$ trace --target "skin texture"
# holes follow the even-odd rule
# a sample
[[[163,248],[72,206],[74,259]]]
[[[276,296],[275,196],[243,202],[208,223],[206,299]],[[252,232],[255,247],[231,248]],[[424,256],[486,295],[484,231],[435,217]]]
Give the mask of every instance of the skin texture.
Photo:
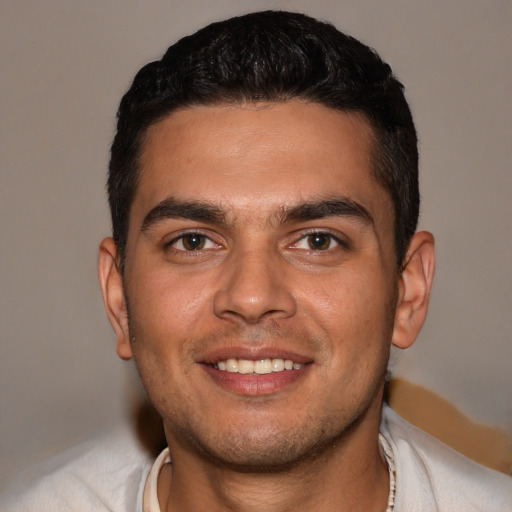
[[[163,470],[159,484],[162,510],[243,510],[384,510],[388,491],[387,471],[379,453],[377,439],[384,378],[391,342],[403,349],[412,344],[425,318],[434,264],[432,235],[423,231],[413,237],[402,276],[396,273],[391,199],[371,175],[372,131],[366,119],[354,113],[341,113],[316,104],[293,102],[259,105],[194,107],[174,113],[149,129],[141,157],[141,175],[131,212],[124,277],[118,272],[116,248],[112,239],[105,239],[100,246],[99,275],[107,311],[116,334],[118,355],[125,360],[134,357],[144,386],[163,419],[174,464]],[[300,370],[262,377],[223,373],[210,365],[230,357],[258,360],[264,357],[290,359],[305,364]]]

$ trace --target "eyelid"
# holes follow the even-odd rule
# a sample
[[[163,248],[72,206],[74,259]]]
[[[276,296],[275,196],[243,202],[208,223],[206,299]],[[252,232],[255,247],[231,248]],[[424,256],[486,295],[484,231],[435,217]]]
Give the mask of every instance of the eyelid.
[[[315,235],[322,235],[330,237],[332,241],[336,243],[335,247],[330,247],[324,251],[335,249],[337,247],[349,248],[349,243],[346,237],[342,234],[338,232],[333,233],[331,230],[324,228],[313,228],[300,232],[301,236],[294,241],[289,247],[296,248],[300,242],[304,241],[307,237]],[[321,250],[303,249],[304,250],[309,250],[315,252],[322,252]]]
[[[210,233],[205,232],[204,230],[191,228],[178,231],[165,239],[163,243],[163,248],[167,250],[168,249],[172,249],[178,252],[189,253],[195,252],[199,253],[203,251],[211,250],[213,248],[205,248],[195,251],[190,251],[184,248],[180,249],[176,248],[174,245],[188,235],[198,235],[202,236],[216,246],[215,248],[220,248],[224,246],[218,242],[214,240]]]

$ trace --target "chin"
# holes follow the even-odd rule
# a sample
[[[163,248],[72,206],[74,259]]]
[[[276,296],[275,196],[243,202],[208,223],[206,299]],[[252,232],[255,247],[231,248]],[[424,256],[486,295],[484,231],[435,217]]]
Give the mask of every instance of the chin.
[[[269,427],[239,429],[234,433],[229,433],[222,437],[212,434],[208,436],[195,435],[191,429],[184,429],[180,433],[181,442],[185,442],[196,453],[204,460],[219,468],[224,468],[242,473],[279,473],[288,471],[305,463],[321,458],[335,446],[340,444],[344,437],[349,436],[361,419],[357,417],[350,421],[344,421],[338,417],[335,422],[330,418],[313,428],[314,422],[305,422],[302,427],[281,431]],[[172,437],[177,438],[175,430]]]

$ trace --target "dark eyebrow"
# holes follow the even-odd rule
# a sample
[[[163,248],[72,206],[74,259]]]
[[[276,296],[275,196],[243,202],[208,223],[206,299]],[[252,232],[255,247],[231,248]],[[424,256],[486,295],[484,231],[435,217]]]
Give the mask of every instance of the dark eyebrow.
[[[280,215],[280,222],[283,223],[302,220],[313,220],[333,216],[343,216],[352,217],[368,224],[373,224],[373,218],[369,211],[362,205],[346,197],[335,197],[337,198],[315,201],[310,201],[290,208],[286,208]]]
[[[284,208],[278,215],[278,222],[282,224],[289,222],[313,220],[333,216],[341,216],[352,217],[369,224],[373,224],[373,218],[366,208],[354,201],[345,197],[338,197],[330,199],[314,201],[310,201],[293,206]],[[200,221],[215,224],[227,224],[226,215],[219,207],[208,202],[184,200],[169,197],[157,204],[145,217],[141,227],[141,231],[146,231],[156,224],[166,219],[179,218]]]
[[[221,224],[225,224],[226,220],[224,212],[216,206],[205,202],[180,200],[172,197],[168,197],[162,201],[149,211],[145,217],[141,227],[141,231],[146,231],[156,224],[166,219],[174,218],[178,218],[194,220],[211,223]]]

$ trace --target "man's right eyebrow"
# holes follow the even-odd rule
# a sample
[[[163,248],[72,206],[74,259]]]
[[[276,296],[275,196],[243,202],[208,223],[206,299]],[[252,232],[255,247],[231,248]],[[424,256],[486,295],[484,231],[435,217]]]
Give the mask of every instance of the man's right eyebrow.
[[[141,231],[147,231],[156,224],[167,219],[186,219],[218,224],[226,224],[226,218],[224,212],[218,207],[207,202],[180,200],[176,198],[170,197],[165,199],[152,208],[145,217],[141,227]]]

